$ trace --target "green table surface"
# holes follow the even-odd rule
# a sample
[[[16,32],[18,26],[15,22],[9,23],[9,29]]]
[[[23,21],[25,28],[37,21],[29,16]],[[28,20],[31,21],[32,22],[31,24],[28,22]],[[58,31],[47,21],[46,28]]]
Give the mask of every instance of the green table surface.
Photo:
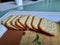
[[[37,11],[42,12],[40,11],[45,12],[60,12],[60,0],[52,0],[52,2],[48,2],[48,3],[43,1],[41,2],[31,4],[27,5],[24,5],[22,11]],[[1,17],[9,11],[12,10],[20,10],[21,11],[19,8],[23,6],[18,6],[20,7],[16,7],[16,8],[3,11],[0,11],[0,17]]]

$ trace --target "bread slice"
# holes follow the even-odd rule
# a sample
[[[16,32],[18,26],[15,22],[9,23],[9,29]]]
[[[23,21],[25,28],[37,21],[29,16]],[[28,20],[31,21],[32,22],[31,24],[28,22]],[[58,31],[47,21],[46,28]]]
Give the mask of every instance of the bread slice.
[[[19,19],[19,23],[26,29],[26,25],[25,25],[27,18],[28,20],[29,15],[25,15],[23,16]]]
[[[15,27],[19,29],[23,29],[19,27],[16,25],[16,23],[21,16],[21,15],[17,16],[11,21],[11,24]]]
[[[39,28],[38,27],[39,23],[41,20],[42,19],[36,16],[33,17],[32,25],[34,29],[38,30]]]
[[[23,16],[22,14],[16,22],[16,25],[21,28],[24,29],[26,28],[20,24],[19,21],[22,16],[23,18]]]
[[[11,24],[11,22],[16,16],[14,14],[13,17],[12,15],[6,23],[6,26],[9,28],[18,30],[18,28],[17,28]]]
[[[6,23],[9,18],[11,18],[11,16],[7,18],[2,21],[1,24],[4,24],[2,25],[6,26]]]
[[[57,35],[57,24],[56,23],[46,19],[42,19],[39,25],[39,28],[43,31],[51,35]]]
[[[32,22],[33,16],[30,15],[27,20],[26,23],[27,28],[32,29],[33,29],[32,24],[31,26]]]

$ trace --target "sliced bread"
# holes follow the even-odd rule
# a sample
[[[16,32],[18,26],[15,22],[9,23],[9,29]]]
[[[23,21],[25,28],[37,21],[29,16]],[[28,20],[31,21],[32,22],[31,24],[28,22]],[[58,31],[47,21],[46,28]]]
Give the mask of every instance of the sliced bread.
[[[31,26],[32,22],[33,16],[30,15],[27,20],[26,23],[27,28],[32,29],[33,29],[32,24]]]
[[[22,26],[19,22],[20,18],[24,15],[21,15],[16,22],[17,27],[19,27],[23,29],[24,29],[26,28]]]
[[[13,17],[12,15],[6,23],[6,26],[9,28],[18,30],[18,28],[17,28],[11,24],[11,22],[16,16],[14,14]]]
[[[28,19],[29,15],[25,15],[23,16],[19,19],[19,23],[26,29],[27,28],[25,24],[27,19]]]
[[[8,19],[12,18],[10,17],[12,16],[8,17],[1,22],[1,24],[5,25],[6,27],[6,21],[7,23]]]
[[[57,24],[56,23],[46,19],[42,19],[39,25],[39,27],[42,31],[51,35],[57,35]]]
[[[34,16],[32,21],[32,25],[34,29],[38,30],[39,28],[38,27],[39,23],[41,20],[42,19],[36,16]]]
[[[18,16],[16,16],[11,22],[11,24],[15,27],[19,29],[23,29],[21,28],[16,25],[16,21],[22,16],[20,15]]]

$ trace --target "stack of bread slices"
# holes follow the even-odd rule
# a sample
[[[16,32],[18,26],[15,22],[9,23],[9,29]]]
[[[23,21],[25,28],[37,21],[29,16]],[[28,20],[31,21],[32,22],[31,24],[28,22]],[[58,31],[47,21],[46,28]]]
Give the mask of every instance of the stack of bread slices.
[[[54,22],[50,20],[44,18],[36,17],[38,16],[26,15],[22,15],[14,16],[16,15],[11,15],[11,16],[3,20],[1,23],[7,27],[13,29],[17,30],[21,30],[32,29],[34,31],[42,31],[48,34],[52,35],[56,35],[57,33],[57,24]]]

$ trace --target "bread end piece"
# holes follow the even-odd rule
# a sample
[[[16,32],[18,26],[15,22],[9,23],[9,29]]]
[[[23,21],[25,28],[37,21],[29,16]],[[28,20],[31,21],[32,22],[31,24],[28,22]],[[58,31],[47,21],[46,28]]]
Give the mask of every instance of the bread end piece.
[[[40,23],[39,26],[39,27],[42,31],[47,33],[48,34],[53,35],[57,35],[57,24],[55,22],[48,20],[44,18],[43,18]]]

